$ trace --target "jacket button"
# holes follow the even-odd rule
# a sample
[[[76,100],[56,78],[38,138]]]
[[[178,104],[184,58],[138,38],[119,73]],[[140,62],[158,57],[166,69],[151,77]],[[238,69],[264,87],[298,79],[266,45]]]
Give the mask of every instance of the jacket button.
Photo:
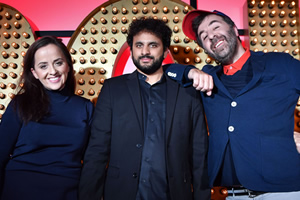
[[[142,146],[142,144],[136,144],[137,149],[138,148],[141,148]]]
[[[137,173],[133,173],[133,178],[137,178]]]

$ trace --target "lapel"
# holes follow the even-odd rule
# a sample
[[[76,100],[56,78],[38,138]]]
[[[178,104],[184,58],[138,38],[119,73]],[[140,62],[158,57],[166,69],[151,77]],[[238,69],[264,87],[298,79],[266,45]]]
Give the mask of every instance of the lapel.
[[[264,54],[263,52],[259,52],[255,53],[251,51],[251,55],[249,59],[249,65],[251,65],[253,72],[253,76],[250,82],[239,92],[237,96],[239,96],[243,94],[253,88],[261,78],[262,75],[265,69],[265,61],[263,56]],[[217,73],[221,70],[223,70],[221,65],[219,65],[214,67],[213,67],[211,72],[209,73],[213,76],[214,82],[219,91],[223,93],[230,98],[232,98],[232,97],[225,86],[224,85],[220,80],[217,75]]]
[[[142,134],[144,132],[143,123],[143,122],[142,103],[140,91],[138,78],[136,69],[133,73],[129,74],[127,79],[126,83],[128,87],[129,93],[130,94],[133,106],[134,106],[138,121],[141,131]],[[125,104],[124,106],[126,106]]]
[[[166,110],[166,137],[168,142],[168,140],[173,120],[174,114],[176,107],[177,98],[178,94],[179,86],[176,82],[171,80],[168,76],[166,76],[167,88]]]

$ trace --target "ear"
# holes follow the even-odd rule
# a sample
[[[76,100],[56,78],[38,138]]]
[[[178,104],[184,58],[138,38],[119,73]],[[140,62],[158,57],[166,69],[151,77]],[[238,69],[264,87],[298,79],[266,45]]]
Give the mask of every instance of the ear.
[[[237,37],[239,36],[238,30],[236,26],[234,26],[234,30]]]
[[[170,50],[169,49],[168,47],[164,52],[164,58],[166,58]]]
[[[33,75],[36,79],[39,79],[34,69],[32,68],[31,67],[31,71]]]

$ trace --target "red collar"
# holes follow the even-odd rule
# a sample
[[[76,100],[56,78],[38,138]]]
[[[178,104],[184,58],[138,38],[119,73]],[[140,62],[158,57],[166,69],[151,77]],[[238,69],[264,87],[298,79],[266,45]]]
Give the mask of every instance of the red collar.
[[[245,53],[234,63],[229,65],[225,65],[223,66],[223,70],[224,74],[229,75],[234,75],[237,71],[241,70],[243,66],[246,62],[250,56],[250,51],[247,47],[245,50]]]

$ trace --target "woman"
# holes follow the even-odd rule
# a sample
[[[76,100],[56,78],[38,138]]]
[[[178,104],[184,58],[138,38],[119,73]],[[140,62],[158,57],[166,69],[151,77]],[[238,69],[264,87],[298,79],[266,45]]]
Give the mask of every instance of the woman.
[[[65,45],[59,40],[54,37],[42,37],[32,44],[28,50],[24,59],[24,70],[21,79],[23,87],[13,100],[12,100],[3,116],[0,126],[0,177],[2,194],[1,196],[2,200],[77,200],[77,190],[81,167],[81,160],[85,149],[89,134],[89,128],[94,105],[88,100],[78,96],[74,95],[75,86],[75,82],[71,57]]]

